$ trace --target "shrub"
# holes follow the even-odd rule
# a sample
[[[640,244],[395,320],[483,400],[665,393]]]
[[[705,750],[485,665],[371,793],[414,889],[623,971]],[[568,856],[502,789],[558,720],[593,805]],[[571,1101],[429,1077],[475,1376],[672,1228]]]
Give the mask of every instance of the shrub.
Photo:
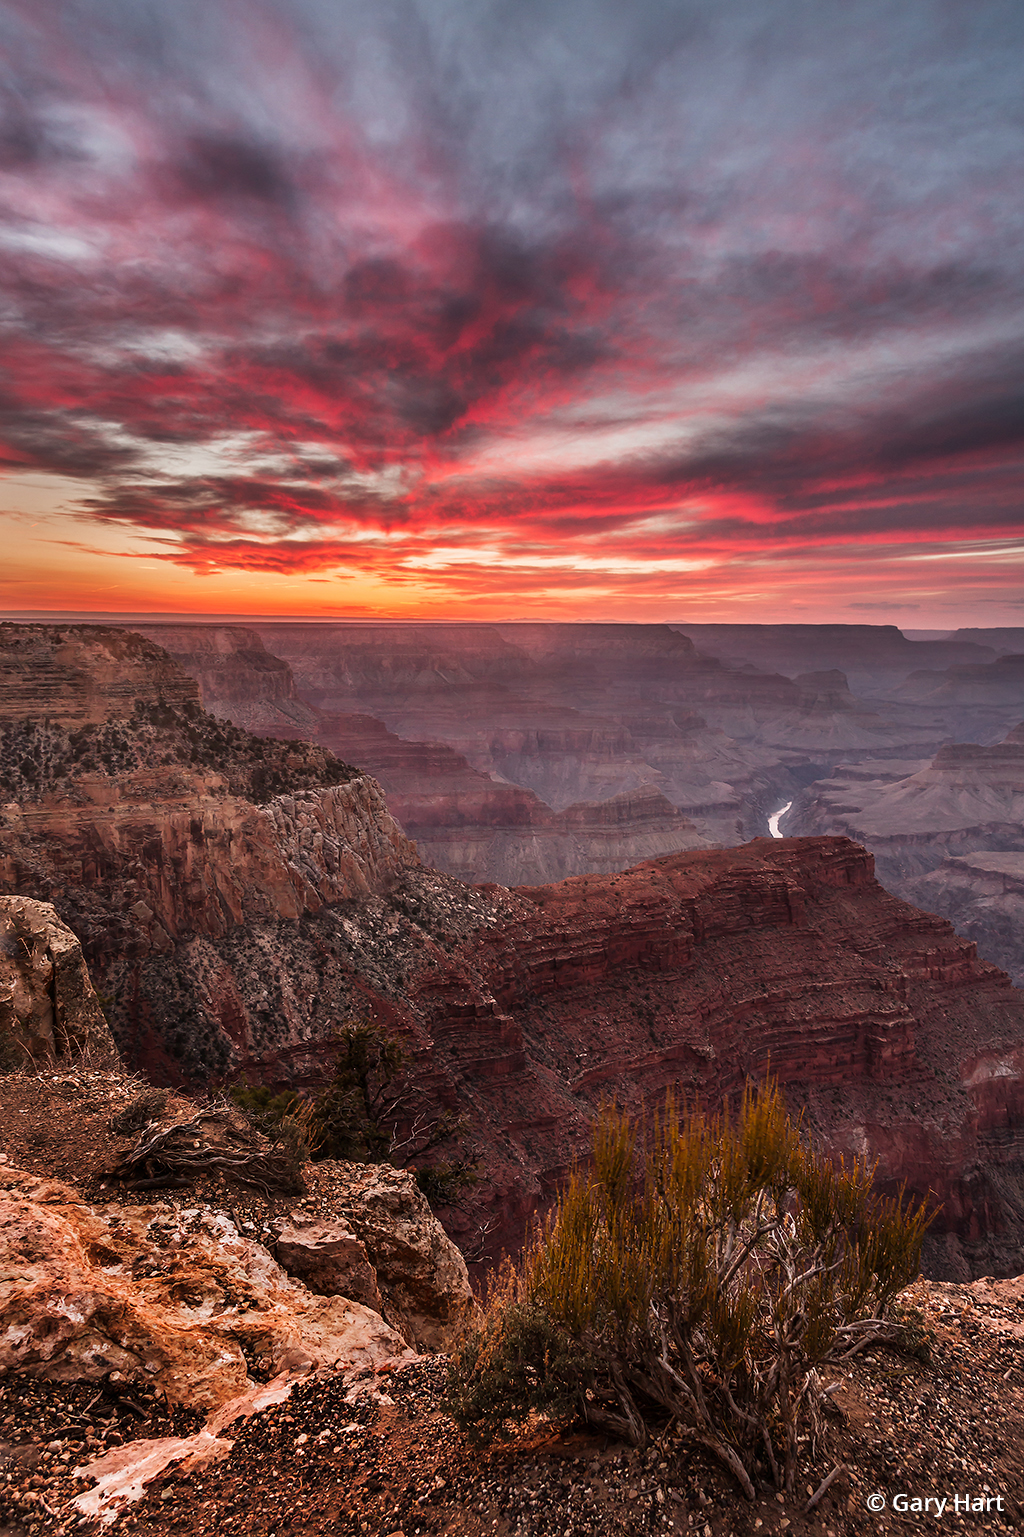
[[[337,1031],[332,1042],[338,1051],[333,1076],[323,1092],[314,1098],[292,1090],[242,1084],[230,1089],[235,1102],[270,1140],[282,1143],[298,1157],[363,1162],[390,1162],[401,1167],[464,1130],[466,1119],[446,1110],[436,1115],[416,1106],[420,1097],[407,1080],[408,1053],[400,1040],[375,1024],[353,1021]],[[475,1181],[472,1166],[463,1160],[416,1171],[420,1186],[434,1205],[452,1198]]]
[[[334,1074],[324,1094],[317,1099],[311,1118],[311,1129],[320,1157],[372,1162],[385,1161],[390,1150],[392,1117],[406,1095],[391,1088],[409,1062],[402,1043],[375,1025],[360,1022],[346,1025],[334,1036],[338,1051]]]
[[[746,1089],[737,1118],[680,1112],[671,1096],[639,1148],[641,1128],[610,1106],[596,1123],[592,1166],[574,1172],[548,1220],[499,1287],[480,1328],[454,1360],[448,1394],[455,1419],[478,1438],[487,1439],[541,1411],[563,1419],[571,1412],[642,1447],[654,1428],[674,1419],[728,1467],[749,1497],[763,1475],[778,1488],[793,1489],[802,1440],[815,1441],[828,1388],[821,1373],[874,1343],[899,1339],[900,1325],[889,1316],[895,1297],[917,1274],[927,1214],[873,1193],[871,1172],[862,1165],[835,1164],[802,1141],[776,1087]]]
[[[416,1169],[415,1176],[418,1188],[423,1193],[431,1207],[450,1206],[459,1196],[477,1183],[478,1177],[474,1164],[466,1160],[458,1159],[450,1162],[442,1162]]]

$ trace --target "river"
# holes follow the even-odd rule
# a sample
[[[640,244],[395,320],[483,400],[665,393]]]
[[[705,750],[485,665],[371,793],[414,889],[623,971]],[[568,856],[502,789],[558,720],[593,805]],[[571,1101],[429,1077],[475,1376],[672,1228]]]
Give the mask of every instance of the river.
[[[783,837],[779,826],[781,818],[790,810],[793,802],[789,801],[782,806],[770,816],[768,824],[769,832],[772,837],[777,839]]]

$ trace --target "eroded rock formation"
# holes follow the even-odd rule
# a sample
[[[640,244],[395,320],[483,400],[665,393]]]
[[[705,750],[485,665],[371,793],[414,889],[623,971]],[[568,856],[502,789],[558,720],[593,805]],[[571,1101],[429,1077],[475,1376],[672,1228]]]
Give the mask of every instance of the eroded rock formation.
[[[196,940],[175,950],[175,1012],[193,1037],[217,1036],[237,1068],[271,1083],[316,1086],[331,1074],[333,1019],[370,1018],[405,1037],[416,1054],[415,1084],[420,1112],[454,1109],[471,1117],[459,1154],[477,1161],[477,1183],[445,1221],[471,1257],[485,1259],[514,1246],[587,1143],[593,1114],[608,1094],[637,1110],[658,1104],[669,1087],[716,1105],[771,1068],[823,1142],[841,1152],[879,1158],[882,1178],[945,1202],[928,1261],[939,1274],[1014,1271],[1024,1233],[1017,1211],[1024,1188],[1024,998],[945,921],[894,898],[875,882],[870,854],[845,839],[758,840],[739,849],[671,855],[618,875],[580,877],[538,888],[469,888],[429,870],[410,869],[386,895],[310,915],[299,924],[250,925],[228,945]],[[158,957],[136,968],[132,985],[155,1019],[172,995],[171,974]]]
[[[88,627],[2,626],[0,630],[0,668],[16,679],[17,719],[8,708],[0,724],[0,890],[53,901],[83,942],[87,960],[102,985],[111,963],[173,955],[176,943],[197,936],[221,939],[246,921],[294,920],[325,905],[378,893],[418,856],[388,811],[379,785],[314,743],[269,741],[214,719],[198,703],[196,684],[152,643],[130,634]],[[137,1028],[125,1034],[126,1018],[139,1018],[130,999],[120,995],[111,1007],[115,1027],[138,1056]]]
[[[874,852],[880,877],[888,887],[919,905],[947,917],[978,943],[983,954],[1007,969],[1017,981],[1024,977],[1024,931],[1021,927],[1021,871],[1024,866],[1024,726],[1017,726],[1000,742],[989,745],[957,743],[944,746],[929,763],[888,766],[888,772],[872,772],[867,765],[837,768],[829,779],[812,784],[798,799],[785,821],[786,832],[841,834],[857,839]]]
[[[114,1042],[88,973],[79,940],[58,917],[52,905],[18,896],[0,897],[0,1056],[7,1067],[86,1056],[100,1067],[112,1066],[118,1059]]]

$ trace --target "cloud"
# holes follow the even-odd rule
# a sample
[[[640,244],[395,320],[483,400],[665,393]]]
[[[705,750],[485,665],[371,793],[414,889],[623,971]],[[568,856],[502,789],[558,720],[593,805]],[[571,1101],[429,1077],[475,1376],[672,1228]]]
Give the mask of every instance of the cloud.
[[[140,5],[133,0],[17,0],[0,23],[0,195],[5,382],[0,404],[0,466],[73,476],[93,485],[78,505],[81,521],[153,533],[157,558],[204,573],[214,564],[265,573],[363,568],[490,590],[489,561],[526,585],[567,583],[615,550],[625,584],[661,581],[659,561],[687,571],[833,549],[837,572],[856,558],[851,541],[906,551],[1020,527],[1022,316],[1019,82],[1024,15],[1000,2],[938,21],[926,0],[858,0],[809,12],[795,0],[739,0],[716,11],[677,0],[564,0],[469,7],[423,0]],[[422,564],[438,548],[477,551],[468,564]]]

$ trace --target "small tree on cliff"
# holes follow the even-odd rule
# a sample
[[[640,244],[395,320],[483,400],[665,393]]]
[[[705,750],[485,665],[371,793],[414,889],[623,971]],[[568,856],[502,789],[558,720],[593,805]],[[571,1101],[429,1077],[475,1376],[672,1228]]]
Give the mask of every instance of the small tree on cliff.
[[[315,1158],[368,1162],[391,1161],[403,1167],[463,1130],[466,1121],[450,1112],[432,1113],[417,1107],[415,1090],[408,1078],[409,1054],[401,1041],[376,1024],[354,1020],[339,1028],[332,1039],[337,1051],[334,1072],[324,1092],[310,1099],[291,1090],[275,1091],[266,1087],[237,1086],[232,1092],[237,1103],[257,1116],[264,1130],[287,1143],[298,1154]],[[470,1180],[467,1164],[461,1163],[416,1172],[429,1194]]]
[[[828,1387],[821,1373],[875,1342],[899,1337],[889,1314],[896,1295],[917,1275],[927,1214],[872,1194],[870,1172],[861,1165],[835,1165],[803,1142],[775,1086],[745,1093],[737,1119],[680,1113],[671,1097],[648,1133],[646,1153],[638,1157],[638,1126],[610,1107],[596,1124],[592,1168],[577,1171],[517,1268],[507,1267],[482,1327],[468,1340],[453,1365],[449,1393],[453,1414],[461,1425],[485,1440],[538,1411],[560,1420],[576,1415],[642,1446],[653,1427],[674,1419],[728,1467],[749,1497],[763,1475],[780,1488],[793,1489],[802,1438],[815,1439]]]

